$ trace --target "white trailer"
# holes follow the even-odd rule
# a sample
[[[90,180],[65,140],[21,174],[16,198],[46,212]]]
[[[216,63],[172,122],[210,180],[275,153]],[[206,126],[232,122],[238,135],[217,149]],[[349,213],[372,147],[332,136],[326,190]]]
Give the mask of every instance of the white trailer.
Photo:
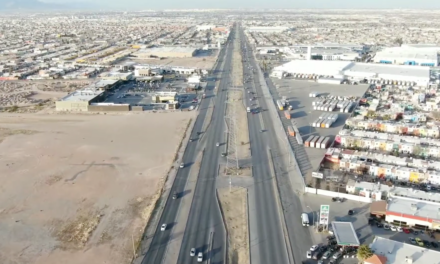
[[[321,144],[325,138],[324,137],[320,137],[315,143],[315,148],[320,148]]]
[[[319,139],[318,135],[317,137],[316,135],[310,142],[310,147],[315,148],[315,144]]]
[[[330,143],[330,139],[331,138],[327,137],[321,142],[320,148],[322,149],[326,149],[329,145],[331,142]]]
[[[330,128],[333,123],[333,120],[326,120],[325,123],[325,128]]]
[[[346,113],[350,112],[351,109],[353,105],[353,103],[349,103],[346,108],[345,111]]]

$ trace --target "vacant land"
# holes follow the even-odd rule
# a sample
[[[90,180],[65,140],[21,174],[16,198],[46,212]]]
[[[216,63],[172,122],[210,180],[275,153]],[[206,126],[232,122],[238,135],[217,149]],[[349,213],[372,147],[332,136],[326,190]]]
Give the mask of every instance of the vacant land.
[[[204,57],[200,57],[180,58],[176,58],[154,59],[137,59],[133,58],[133,60],[139,63],[143,63],[155,65],[178,66],[192,68],[196,68],[208,70],[211,70],[214,65],[217,58],[217,56],[206,56]]]
[[[230,90],[228,93],[228,97],[227,114],[230,116],[235,115],[235,133],[237,137],[236,141],[238,152],[238,156],[237,154],[239,160],[250,158],[250,150],[248,125],[247,114],[246,110],[243,104],[243,92],[236,90]],[[233,133],[229,133],[229,146],[234,143]],[[234,153],[230,153],[227,155],[235,155]]]
[[[0,182],[0,263],[5,264],[28,263],[43,264],[55,264],[102,263],[113,264],[128,263],[132,256],[132,235],[135,242],[139,240],[174,158],[176,150],[189,120],[194,115],[191,111],[161,114],[148,113],[140,114],[98,115],[32,115],[6,114],[0,115]]]
[[[218,189],[219,199],[225,219],[229,238],[229,250],[228,255],[230,264],[250,264],[249,251],[249,237],[248,232],[247,209],[247,189],[239,187],[232,187],[231,192],[228,188]]]

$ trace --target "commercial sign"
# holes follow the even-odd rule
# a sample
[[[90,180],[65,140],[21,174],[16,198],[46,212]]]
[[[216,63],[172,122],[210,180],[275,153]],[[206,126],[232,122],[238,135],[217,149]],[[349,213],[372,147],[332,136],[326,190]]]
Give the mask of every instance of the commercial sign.
[[[321,205],[320,208],[319,220],[319,224],[324,225],[328,225],[329,221],[329,205]]]

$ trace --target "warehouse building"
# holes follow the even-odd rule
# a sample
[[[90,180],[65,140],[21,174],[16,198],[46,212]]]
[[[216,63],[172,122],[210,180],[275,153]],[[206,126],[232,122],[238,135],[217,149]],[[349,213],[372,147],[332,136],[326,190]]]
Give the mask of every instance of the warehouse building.
[[[391,64],[405,65],[426,66],[434,67],[439,65],[439,57],[438,53],[440,48],[432,47],[411,47],[406,46],[402,47],[396,47],[386,48],[382,51],[378,51],[374,57],[373,61],[376,63]]]
[[[371,83],[384,84],[402,84],[410,86],[424,87],[428,87],[430,80],[430,71],[429,67],[401,65],[386,65],[366,63],[360,63],[343,61],[307,60],[295,60],[274,68],[271,76],[281,78],[288,75],[301,78],[313,79],[324,78],[322,77],[344,79],[352,81],[363,81]]]
[[[87,88],[80,90],[78,90],[64,97],[58,101],[56,101],[56,111],[81,111],[83,112],[88,111],[88,107],[91,102],[99,102],[104,96],[104,91],[99,89],[93,88]]]
[[[192,57],[196,55],[198,49],[197,49],[193,47],[154,47],[156,48],[151,48],[141,49],[137,52],[132,55],[136,56],[139,59],[147,59],[155,56],[160,58],[164,57],[179,58],[185,58]]]

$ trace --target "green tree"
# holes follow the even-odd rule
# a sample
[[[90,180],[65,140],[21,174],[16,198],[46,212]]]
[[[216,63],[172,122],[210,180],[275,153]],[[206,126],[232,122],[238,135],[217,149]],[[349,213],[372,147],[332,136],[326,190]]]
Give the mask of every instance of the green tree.
[[[400,46],[403,44],[403,39],[401,38],[396,38],[394,42]]]
[[[362,263],[365,259],[367,259],[373,255],[373,251],[367,246],[369,245],[362,245],[358,248],[357,257]]]

